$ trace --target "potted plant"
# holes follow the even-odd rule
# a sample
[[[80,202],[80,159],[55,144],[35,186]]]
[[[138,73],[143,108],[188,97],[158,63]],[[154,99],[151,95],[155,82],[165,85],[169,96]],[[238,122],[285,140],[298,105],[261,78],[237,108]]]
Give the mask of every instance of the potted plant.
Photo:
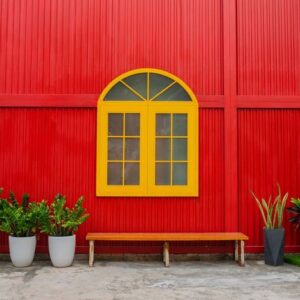
[[[291,200],[292,206],[286,209],[290,212],[293,213],[293,216],[289,218],[289,221],[296,226],[296,229],[300,229],[300,198],[292,198]]]
[[[269,197],[268,202],[263,198],[259,200],[252,190],[251,192],[257,204],[264,222],[264,255],[265,263],[269,265],[278,266],[283,264],[284,260],[284,246],[285,230],[282,226],[283,219],[283,215],[288,195],[286,192],[282,198],[281,191],[280,187],[278,183],[278,193],[275,198]]]
[[[36,245],[36,230],[39,218],[40,204],[33,202],[29,202],[29,197],[27,193],[23,195],[21,204],[18,203],[13,192],[10,192],[9,199],[1,198],[0,201],[0,230],[9,234],[9,251],[11,260],[14,266],[19,267],[25,267],[31,265],[34,257]],[[3,189],[0,189],[0,194],[2,193]]]
[[[66,197],[62,195],[58,194],[55,198],[53,203],[48,207],[45,202],[43,205],[41,220],[41,231],[49,235],[48,240],[50,257],[52,264],[56,267],[69,267],[73,262],[75,252],[76,238],[75,233],[80,225],[88,219],[88,214],[85,214],[85,209],[82,207],[83,199],[82,195],[76,202],[74,208],[70,208],[66,207]]]

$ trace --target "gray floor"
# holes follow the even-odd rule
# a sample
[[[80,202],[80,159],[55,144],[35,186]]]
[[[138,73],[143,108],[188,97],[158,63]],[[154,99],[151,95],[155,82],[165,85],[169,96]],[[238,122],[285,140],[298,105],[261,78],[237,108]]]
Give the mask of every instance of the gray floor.
[[[76,261],[72,267],[61,269],[53,268],[48,261],[38,261],[28,268],[15,268],[8,262],[0,261],[0,299],[39,299],[43,300],[52,299],[141,299],[153,299],[157,300],[164,299],[231,299],[251,299],[255,300],[264,299],[280,300],[293,299],[300,300],[300,268],[286,264],[280,267],[273,267],[267,266],[261,261],[248,261],[245,268],[240,267],[232,261],[222,261],[210,262],[204,261],[172,262],[170,268],[165,268],[159,261],[133,262],[96,261],[94,268],[89,268],[86,261]]]

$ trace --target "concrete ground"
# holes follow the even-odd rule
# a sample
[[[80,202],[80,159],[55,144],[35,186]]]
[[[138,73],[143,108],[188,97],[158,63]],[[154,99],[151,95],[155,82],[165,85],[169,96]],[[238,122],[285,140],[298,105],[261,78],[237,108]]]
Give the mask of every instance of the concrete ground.
[[[295,266],[285,264],[279,267],[272,267],[264,265],[263,261],[247,261],[246,267],[242,268],[232,261],[217,261],[213,262],[203,261],[173,262],[169,268],[165,268],[161,262],[155,261],[147,261],[143,262],[137,261],[96,261],[94,268],[88,268],[87,261],[77,260],[72,267],[60,269],[52,267],[49,261],[35,261],[31,267],[25,268],[14,268],[10,262],[0,261],[0,300],[17,299],[39,299],[43,300],[52,299],[58,300],[79,299],[129,299],[140,300],[153,299],[157,300],[166,299],[203,299],[207,300],[212,299],[232,300],[237,299],[268,299],[277,300],[300,299],[300,268]]]

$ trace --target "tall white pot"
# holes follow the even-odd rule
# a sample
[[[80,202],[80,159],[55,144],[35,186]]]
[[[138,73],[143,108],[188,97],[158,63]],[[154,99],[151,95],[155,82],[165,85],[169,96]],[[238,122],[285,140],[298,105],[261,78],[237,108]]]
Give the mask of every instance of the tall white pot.
[[[24,237],[17,237],[9,236],[9,247],[10,257],[12,262],[14,266],[19,267],[26,267],[31,265],[34,258],[36,246],[36,236]]]
[[[49,252],[52,264],[56,267],[67,267],[71,265],[72,265],[75,253],[76,238],[75,234],[71,236],[49,236],[48,238]]]

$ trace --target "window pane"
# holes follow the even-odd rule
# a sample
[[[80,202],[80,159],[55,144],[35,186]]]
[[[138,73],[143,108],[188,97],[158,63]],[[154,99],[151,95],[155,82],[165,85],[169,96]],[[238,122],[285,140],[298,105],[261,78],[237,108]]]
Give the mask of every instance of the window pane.
[[[170,160],[170,138],[156,138],[156,147],[155,158],[157,161],[164,160]]]
[[[139,185],[139,163],[125,163],[125,185]]]
[[[136,100],[143,100],[139,97],[125,86],[125,85],[120,82],[119,82],[106,94],[105,99],[105,100],[116,101],[131,100],[135,101]]]
[[[173,80],[169,78],[162,75],[156,74],[150,74],[150,99],[154,97],[154,96],[165,88],[173,82]]]
[[[123,158],[123,139],[121,138],[109,138],[108,141],[108,160],[122,160]]]
[[[187,163],[173,163],[172,182],[173,185],[187,185]]]
[[[156,163],[155,181],[155,184],[158,185],[170,185],[170,163]]]
[[[187,136],[187,114],[173,114],[173,136]]]
[[[140,115],[137,113],[127,113],[129,114],[125,114],[125,135],[128,136],[139,136],[140,134]]]
[[[123,114],[121,113],[109,113],[108,116],[108,135],[111,136],[122,136],[123,134]]]
[[[130,76],[122,80],[132,88],[138,92],[139,94],[145,98],[147,97],[147,74],[145,73],[140,73],[142,74],[138,74]]]
[[[170,131],[171,125],[171,114],[156,114],[156,136],[170,136],[171,130]]]
[[[187,139],[185,138],[174,138],[173,141],[173,146],[172,159],[175,160],[187,160]]]
[[[140,158],[140,154],[139,139],[137,138],[126,138],[125,141],[125,160],[139,160]]]
[[[191,99],[186,91],[177,83],[176,83],[168,89],[153,100],[160,101],[191,101]]]
[[[109,162],[108,165],[108,169],[107,184],[110,185],[122,185],[122,163],[113,163]]]

